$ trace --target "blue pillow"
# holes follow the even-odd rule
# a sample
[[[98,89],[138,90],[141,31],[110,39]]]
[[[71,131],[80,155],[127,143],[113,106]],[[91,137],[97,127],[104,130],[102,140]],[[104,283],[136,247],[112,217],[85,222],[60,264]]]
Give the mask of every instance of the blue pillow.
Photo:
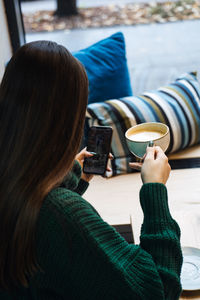
[[[132,92],[126,57],[125,42],[123,34],[121,32],[117,32],[109,37],[102,40],[96,43],[85,49],[72,53],[85,67],[88,76],[89,82],[89,96],[88,103],[100,102],[109,99],[118,98],[132,95]]]

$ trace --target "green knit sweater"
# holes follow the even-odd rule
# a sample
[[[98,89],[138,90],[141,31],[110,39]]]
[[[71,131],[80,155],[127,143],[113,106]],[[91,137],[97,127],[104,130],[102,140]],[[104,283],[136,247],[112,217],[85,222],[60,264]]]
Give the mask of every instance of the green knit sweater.
[[[81,171],[79,164],[75,164],[73,171],[65,180],[61,187],[56,188],[49,193],[43,204],[39,215],[36,234],[37,238],[36,245],[38,262],[42,270],[31,279],[29,288],[21,287],[17,290],[10,293],[0,292],[0,300],[12,299],[19,300],[59,300],[64,299],[75,300],[117,300],[146,299],[150,300],[173,299],[178,299],[181,291],[180,278],[180,273],[182,262],[182,257],[180,245],[180,231],[178,225],[171,217],[168,206],[166,186],[156,183],[144,184],[140,192],[140,200],[144,215],[144,220],[141,230],[140,245],[129,245],[114,229],[104,221],[90,204],[80,196],[89,185],[80,179]]]

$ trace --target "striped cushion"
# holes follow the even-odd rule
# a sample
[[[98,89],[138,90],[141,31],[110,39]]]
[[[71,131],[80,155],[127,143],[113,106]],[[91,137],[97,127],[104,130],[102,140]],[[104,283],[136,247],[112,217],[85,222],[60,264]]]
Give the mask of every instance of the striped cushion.
[[[106,176],[109,176],[130,172],[132,171],[128,165],[129,161],[133,161],[133,156],[128,149],[124,135],[127,129],[137,124],[145,122],[161,122],[166,124],[170,127],[171,138],[170,145],[167,152],[174,152],[185,148],[200,142],[200,86],[195,73],[188,73],[183,75],[167,86],[162,87],[157,90],[148,92],[136,97],[128,97],[110,100],[100,103],[95,103],[88,106],[87,116],[89,117],[89,125],[103,125],[112,126],[113,130],[112,148],[112,152],[115,158],[112,162],[112,172]]]

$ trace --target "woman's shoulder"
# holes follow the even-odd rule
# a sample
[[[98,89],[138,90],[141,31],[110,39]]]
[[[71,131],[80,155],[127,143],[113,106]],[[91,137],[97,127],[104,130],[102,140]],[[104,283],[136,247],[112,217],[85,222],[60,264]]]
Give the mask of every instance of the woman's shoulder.
[[[63,187],[59,187],[52,190],[46,197],[41,207],[40,212],[38,216],[37,227],[37,231],[39,240],[43,239],[55,240],[57,244],[61,236],[61,240],[65,239],[65,236],[68,231],[71,235],[77,234],[77,227],[79,227],[79,222],[78,217],[79,211],[84,211],[86,214],[88,211],[92,211],[91,205],[78,194]],[[42,241],[39,242],[43,243]]]
[[[70,220],[74,222],[73,218],[74,219],[76,219],[77,214],[81,211],[85,213],[86,214],[98,214],[95,209],[91,206],[91,204],[81,197],[79,194],[64,187],[59,187],[54,189],[49,193],[45,199],[41,208],[40,214],[40,218],[50,217],[53,218],[60,220],[64,219],[66,223],[67,219],[70,223]]]
[[[59,187],[54,189],[48,194],[43,203],[38,217],[37,228],[38,245],[41,245],[43,248],[44,240],[48,240],[50,244],[63,245],[69,241],[69,235],[71,240],[78,237],[81,238],[89,231],[87,227],[88,220],[96,220],[95,223],[102,223],[103,221],[98,214],[91,204],[84,199],[78,194],[63,187]]]

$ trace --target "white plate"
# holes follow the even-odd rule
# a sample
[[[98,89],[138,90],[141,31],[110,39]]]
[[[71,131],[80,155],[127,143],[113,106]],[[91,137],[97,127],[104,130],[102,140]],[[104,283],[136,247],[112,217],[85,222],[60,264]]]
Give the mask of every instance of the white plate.
[[[188,247],[182,247],[183,255],[183,264],[181,272],[181,281],[183,290],[200,290],[200,249],[196,248]]]

